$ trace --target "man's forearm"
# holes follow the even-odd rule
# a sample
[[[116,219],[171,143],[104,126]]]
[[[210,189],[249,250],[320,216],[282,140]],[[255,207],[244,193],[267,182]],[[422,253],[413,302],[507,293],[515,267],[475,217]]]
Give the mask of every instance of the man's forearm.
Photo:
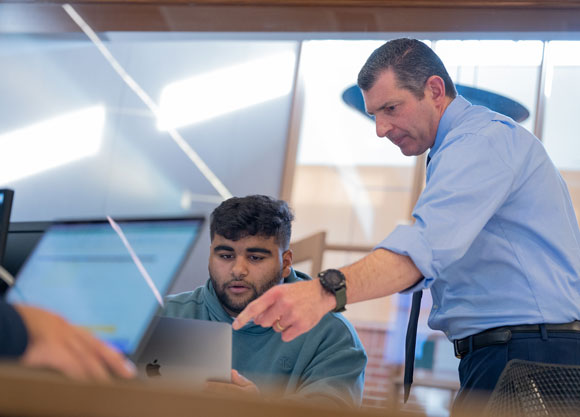
[[[273,329],[282,333],[282,340],[289,341],[313,328],[327,312],[336,307],[336,300],[334,295],[323,289],[319,280],[313,280],[275,286],[251,303],[237,316],[232,325],[234,330],[239,330],[251,320],[264,327],[271,327],[278,323]],[[341,269],[346,277],[347,293],[347,304],[393,294],[409,287],[416,283],[422,275],[410,258],[385,250],[379,249],[368,255],[359,261],[347,267]]]
[[[377,249],[358,261],[350,265],[339,269],[346,275],[347,295],[347,302],[348,304],[394,294],[412,286],[421,279],[422,274],[409,257],[402,255],[383,249]]]

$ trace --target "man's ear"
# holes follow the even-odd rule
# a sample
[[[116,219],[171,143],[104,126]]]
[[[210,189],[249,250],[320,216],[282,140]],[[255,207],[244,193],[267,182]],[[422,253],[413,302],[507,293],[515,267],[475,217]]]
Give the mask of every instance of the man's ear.
[[[293,255],[293,251],[289,249],[282,253],[282,275],[285,279],[290,273],[290,269],[292,265]]]
[[[444,80],[440,76],[434,75],[429,77],[425,85],[425,94],[429,96],[432,100],[436,102],[440,102],[444,100],[446,93]]]

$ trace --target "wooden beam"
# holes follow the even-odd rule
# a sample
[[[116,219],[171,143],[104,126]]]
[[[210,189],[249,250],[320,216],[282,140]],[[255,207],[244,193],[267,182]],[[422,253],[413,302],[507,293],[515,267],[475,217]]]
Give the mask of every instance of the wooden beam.
[[[548,9],[559,9],[580,8],[580,0],[574,0],[463,0],[459,2],[455,0],[76,0],[72,2],[64,0],[4,0],[3,3],[10,3],[21,4],[25,3],[48,4],[63,4],[67,3],[80,4],[124,4],[175,5],[184,5],[239,6],[265,6],[270,7],[289,6],[312,7],[375,7],[390,8],[394,7],[413,8],[510,8],[527,9],[531,8]]]
[[[221,32],[328,32],[361,33],[361,37],[383,36],[384,32],[409,33],[417,32],[434,33],[481,33],[508,32],[514,34],[531,32],[535,34],[545,32],[548,39],[554,33],[580,33],[580,1],[560,1],[550,2],[528,1],[465,1],[454,7],[458,3],[450,1],[407,1],[404,6],[401,1],[345,0],[314,0],[309,2],[296,0],[269,1],[213,0],[157,2],[141,0],[113,1],[105,0],[75,0],[70,3],[96,32],[115,31],[156,31]],[[75,32],[80,31],[62,9],[63,2],[28,2],[11,0],[0,3],[0,33],[19,33],[36,34]],[[485,8],[477,5],[486,4]]]

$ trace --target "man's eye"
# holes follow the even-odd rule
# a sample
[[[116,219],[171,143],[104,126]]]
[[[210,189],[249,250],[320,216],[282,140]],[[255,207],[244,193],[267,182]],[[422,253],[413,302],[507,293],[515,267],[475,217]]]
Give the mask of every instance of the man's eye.
[[[260,261],[264,259],[264,257],[262,256],[252,255],[249,257],[251,261]]]
[[[385,112],[390,113],[394,112],[395,111],[397,106],[395,105],[391,105],[393,106],[389,106],[385,108]]]
[[[232,259],[233,257],[233,255],[229,254],[220,254],[219,257],[223,259]]]

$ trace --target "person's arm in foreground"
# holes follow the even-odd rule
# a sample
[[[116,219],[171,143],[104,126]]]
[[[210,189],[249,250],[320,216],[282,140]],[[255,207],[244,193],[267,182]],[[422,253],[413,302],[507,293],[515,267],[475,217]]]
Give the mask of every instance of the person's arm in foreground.
[[[238,330],[251,320],[255,323],[264,327],[272,327],[278,320],[280,327],[284,329],[281,336],[284,341],[289,341],[313,328],[325,314],[335,308],[336,304],[334,296],[325,291],[320,284],[318,278],[314,280],[284,285],[275,286],[247,306],[237,317],[233,324],[234,330]],[[353,264],[340,269],[346,277],[347,297],[347,303],[352,303],[394,294],[412,286],[421,279],[422,275],[410,258],[384,249],[378,249]]]
[[[110,380],[112,376],[130,378],[135,375],[135,368],[122,354],[94,337],[91,333],[84,329],[72,325],[59,316],[44,310],[30,306],[14,305],[14,307],[22,319],[27,330],[28,340],[25,351],[20,357],[20,362],[26,366],[49,368],[57,370],[70,377],[81,380],[94,380],[103,381]]]

